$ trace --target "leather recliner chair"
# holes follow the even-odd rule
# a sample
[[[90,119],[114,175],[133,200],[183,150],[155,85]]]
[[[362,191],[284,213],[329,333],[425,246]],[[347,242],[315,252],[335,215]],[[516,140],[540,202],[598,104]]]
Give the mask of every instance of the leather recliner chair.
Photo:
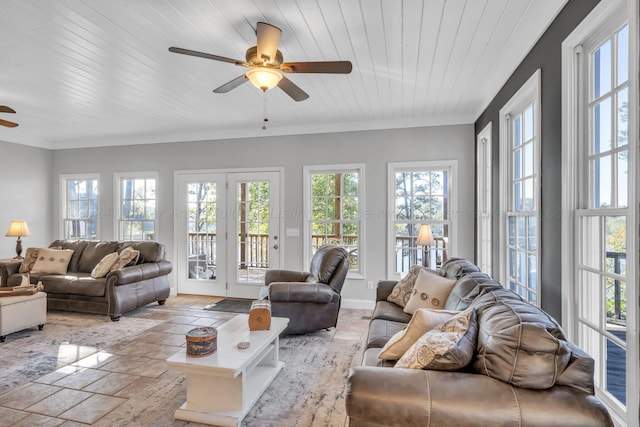
[[[289,323],[282,335],[302,334],[336,326],[341,299],[340,293],[349,268],[348,252],[343,248],[331,245],[326,245],[319,248],[312,258],[309,272],[302,272],[286,270],[267,270],[265,278],[266,287],[261,294],[270,300],[272,316],[289,318]]]

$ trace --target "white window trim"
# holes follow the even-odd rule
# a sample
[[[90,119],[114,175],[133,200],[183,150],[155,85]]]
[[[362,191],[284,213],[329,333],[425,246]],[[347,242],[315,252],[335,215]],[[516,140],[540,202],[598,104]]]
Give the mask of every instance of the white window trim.
[[[114,173],[114,201],[115,211],[113,228],[114,232],[114,238],[119,239],[120,233],[120,220],[122,216],[122,206],[121,199],[122,195],[121,180],[122,178],[131,179],[147,179],[152,178],[156,180],[156,215],[154,221],[154,241],[160,241],[158,222],[158,217],[157,215],[159,202],[158,198],[161,192],[158,191],[158,172],[152,171],[148,172],[134,172],[126,173],[128,172]]]
[[[640,6],[637,0],[602,0],[570,35],[562,43],[562,187],[562,324],[570,340],[577,341],[576,305],[579,301],[573,286],[575,282],[575,221],[579,195],[584,194],[586,183],[579,179],[582,166],[579,161],[581,152],[579,141],[584,139],[582,122],[586,113],[582,107],[584,94],[580,85],[583,79],[584,57],[582,46],[593,38],[599,38],[614,30],[620,19],[628,19],[629,31],[629,108],[628,125],[629,157],[629,202],[627,228],[627,252],[632,255],[630,259],[638,259],[640,220],[637,204],[640,198],[638,183],[638,145],[639,136],[638,97],[639,83],[638,79],[640,48],[638,36],[640,29]],[[637,303],[640,293],[640,267],[637,262],[628,262],[627,267],[627,329],[627,403],[626,414],[612,401],[599,393],[616,426],[637,425],[640,406],[636,387],[640,380],[640,361],[639,355],[640,308]]]
[[[357,171],[358,175],[358,210],[359,216],[358,257],[359,270],[349,270],[347,276],[350,279],[365,279],[365,261],[366,257],[365,232],[365,164],[361,163],[353,164],[315,165],[303,166],[303,196],[304,208],[303,247],[303,265],[310,266],[311,258],[311,244],[312,238],[309,224],[311,220],[311,175],[314,173],[323,173]]]
[[[541,70],[537,69],[533,74],[503,107],[500,111],[499,137],[500,141],[500,200],[500,212],[502,212],[499,223],[500,267],[498,277],[503,286],[508,287],[507,270],[508,269],[506,244],[507,232],[507,217],[504,213],[511,211],[511,144],[512,140],[511,133],[511,117],[520,113],[522,109],[534,102],[534,133],[536,137],[536,144],[534,148],[534,173],[536,180],[534,189],[535,207],[537,221],[536,246],[537,292],[536,305],[540,306],[542,297],[540,268],[541,264],[540,254],[541,228],[540,224],[541,166],[540,160],[541,149]]]
[[[396,280],[400,278],[400,274],[395,272],[395,230],[394,226],[395,222],[395,175],[396,171],[404,170],[427,169],[449,169],[450,173],[449,180],[449,206],[448,217],[450,221],[448,240],[448,251],[449,257],[454,256],[458,243],[457,239],[459,226],[458,217],[458,196],[459,192],[458,183],[458,160],[440,160],[436,161],[398,162],[389,162],[387,170],[387,208],[388,212],[387,219],[387,278],[390,280]]]
[[[67,180],[97,180],[99,192],[97,201],[98,203],[98,212],[100,212],[101,204],[101,185],[100,174],[94,173],[89,173],[85,174],[63,174],[59,175],[59,193],[60,195],[59,200],[60,204],[59,217],[59,235],[61,239],[66,239],[64,232],[65,228],[64,225],[64,220],[66,216],[67,204]],[[96,220],[96,239],[100,239],[101,234],[101,225],[100,216],[98,213]]]
[[[485,252],[484,243],[482,239],[483,235],[489,236],[490,248],[492,247],[492,220],[493,216],[491,200],[493,191],[492,180],[493,170],[491,158],[492,156],[492,122],[490,122],[477,134],[476,141],[477,146],[476,177],[477,187],[476,191],[477,209],[478,213],[476,227],[477,227],[476,250],[476,262],[483,272],[492,275],[492,251]],[[489,165],[486,170],[487,163]]]

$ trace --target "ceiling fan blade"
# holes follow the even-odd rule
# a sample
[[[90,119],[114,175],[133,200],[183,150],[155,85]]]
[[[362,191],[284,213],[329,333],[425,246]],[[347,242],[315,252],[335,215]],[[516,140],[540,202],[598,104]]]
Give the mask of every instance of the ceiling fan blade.
[[[11,128],[17,127],[19,125],[16,123],[0,119],[0,125],[5,126]]]
[[[289,62],[283,63],[280,67],[281,71],[289,73],[321,73],[344,74],[349,74],[352,70],[352,65],[350,61],[318,61],[314,62]]]
[[[211,54],[196,51],[175,47],[170,47],[169,50],[170,52],[192,56],[201,57],[201,58],[210,59],[223,62],[231,63],[237,65],[241,65],[246,66],[246,63],[243,61],[233,59]]]
[[[16,111],[11,108],[7,106],[0,106],[0,112],[5,113],[16,113]]]
[[[214,93],[226,93],[239,86],[249,80],[247,78],[244,74],[232,80],[213,90]]]
[[[297,102],[305,100],[309,98],[309,95],[305,92],[299,87],[290,80],[284,76],[283,76],[281,80],[279,81],[278,86],[281,89]]]
[[[256,31],[257,37],[257,58],[262,61],[266,61],[267,63],[271,63],[275,60],[278,49],[278,45],[281,37],[282,32],[278,27],[262,22],[258,22]]]

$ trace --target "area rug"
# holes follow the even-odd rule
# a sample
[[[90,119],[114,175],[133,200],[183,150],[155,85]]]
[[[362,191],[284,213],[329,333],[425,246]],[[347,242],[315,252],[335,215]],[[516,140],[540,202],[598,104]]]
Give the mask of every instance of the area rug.
[[[218,302],[208,305],[204,307],[204,310],[213,311],[227,312],[240,313],[249,313],[253,300],[243,299],[234,299],[226,298]]]

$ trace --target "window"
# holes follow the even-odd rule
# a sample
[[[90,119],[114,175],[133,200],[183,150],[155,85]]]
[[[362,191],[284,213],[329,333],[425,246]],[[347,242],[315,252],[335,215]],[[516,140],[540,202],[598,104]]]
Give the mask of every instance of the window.
[[[362,213],[364,209],[363,191],[364,173],[364,165],[350,165],[310,166],[304,167],[305,191],[304,197],[307,208],[307,224],[305,228],[305,264],[309,264],[311,258],[318,248],[325,244],[334,244],[345,248],[349,255],[350,266],[349,271],[350,276],[363,276],[363,226]]]
[[[61,187],[62,209],[62,236],[66,239],[99,239],[98,226],[98,211],[99,177],[96,175],[85,175],[81,176],[69,175],[62,175],[60,178]]]
[[[455,210],[453,183],[457,163],[453,161],[444,162],[395,163],[389,164],[389,212],[393,213],[389,225],[390,245],[389,264],[391,268],[390,277],[396,277],[408,271],[412,265],[420,264],[432,268],[438,268],[449,256],[451,250],[450,241],[453,225],[451,213]],[[419,238],[421,229],[424,237],[424,231],[429,229],[426,239]]]
[[[115,174],[117,209],[117,223],[116,228],[119,240],[153,240],[157,238],[156,233],[156,189],[157,175],[154,173],[138,174]]]
[[[634,44],[629,17],[633,17],[637,35],[638,12],[630,13],[627,2],[614,0],[600,3],[563,44],[563,117],[567,118],[563,141],[563,169],[568,171],[563,182],[563,300],[569,302],[563,306],[563,321],[571,339],[595,359],[594,380],[596,395],[604,402],[617,425],[637,425],[640,400],[637,389],[639,343],[637,330],[638,320],[638,262],[631,262],[637,252],[638,237],[637,193],[628,191],[637,177],[637,148],[638,131],[637,98],[629,95],[638,91],[637,61],[628,61],[638,56],[629,45]]]
[[[538,70],[500,111],[501,121],[500,135],[501,147],[501,180],[502,184],[501,211],[505,212],[501,230],[501,251],[503,263],[502,280],[509,288],[534,305],[540,305],[539,270],[539,261],[538,244],[540,224],[539,213],[540,160],[539,156],[540,138],[540,71]]]

